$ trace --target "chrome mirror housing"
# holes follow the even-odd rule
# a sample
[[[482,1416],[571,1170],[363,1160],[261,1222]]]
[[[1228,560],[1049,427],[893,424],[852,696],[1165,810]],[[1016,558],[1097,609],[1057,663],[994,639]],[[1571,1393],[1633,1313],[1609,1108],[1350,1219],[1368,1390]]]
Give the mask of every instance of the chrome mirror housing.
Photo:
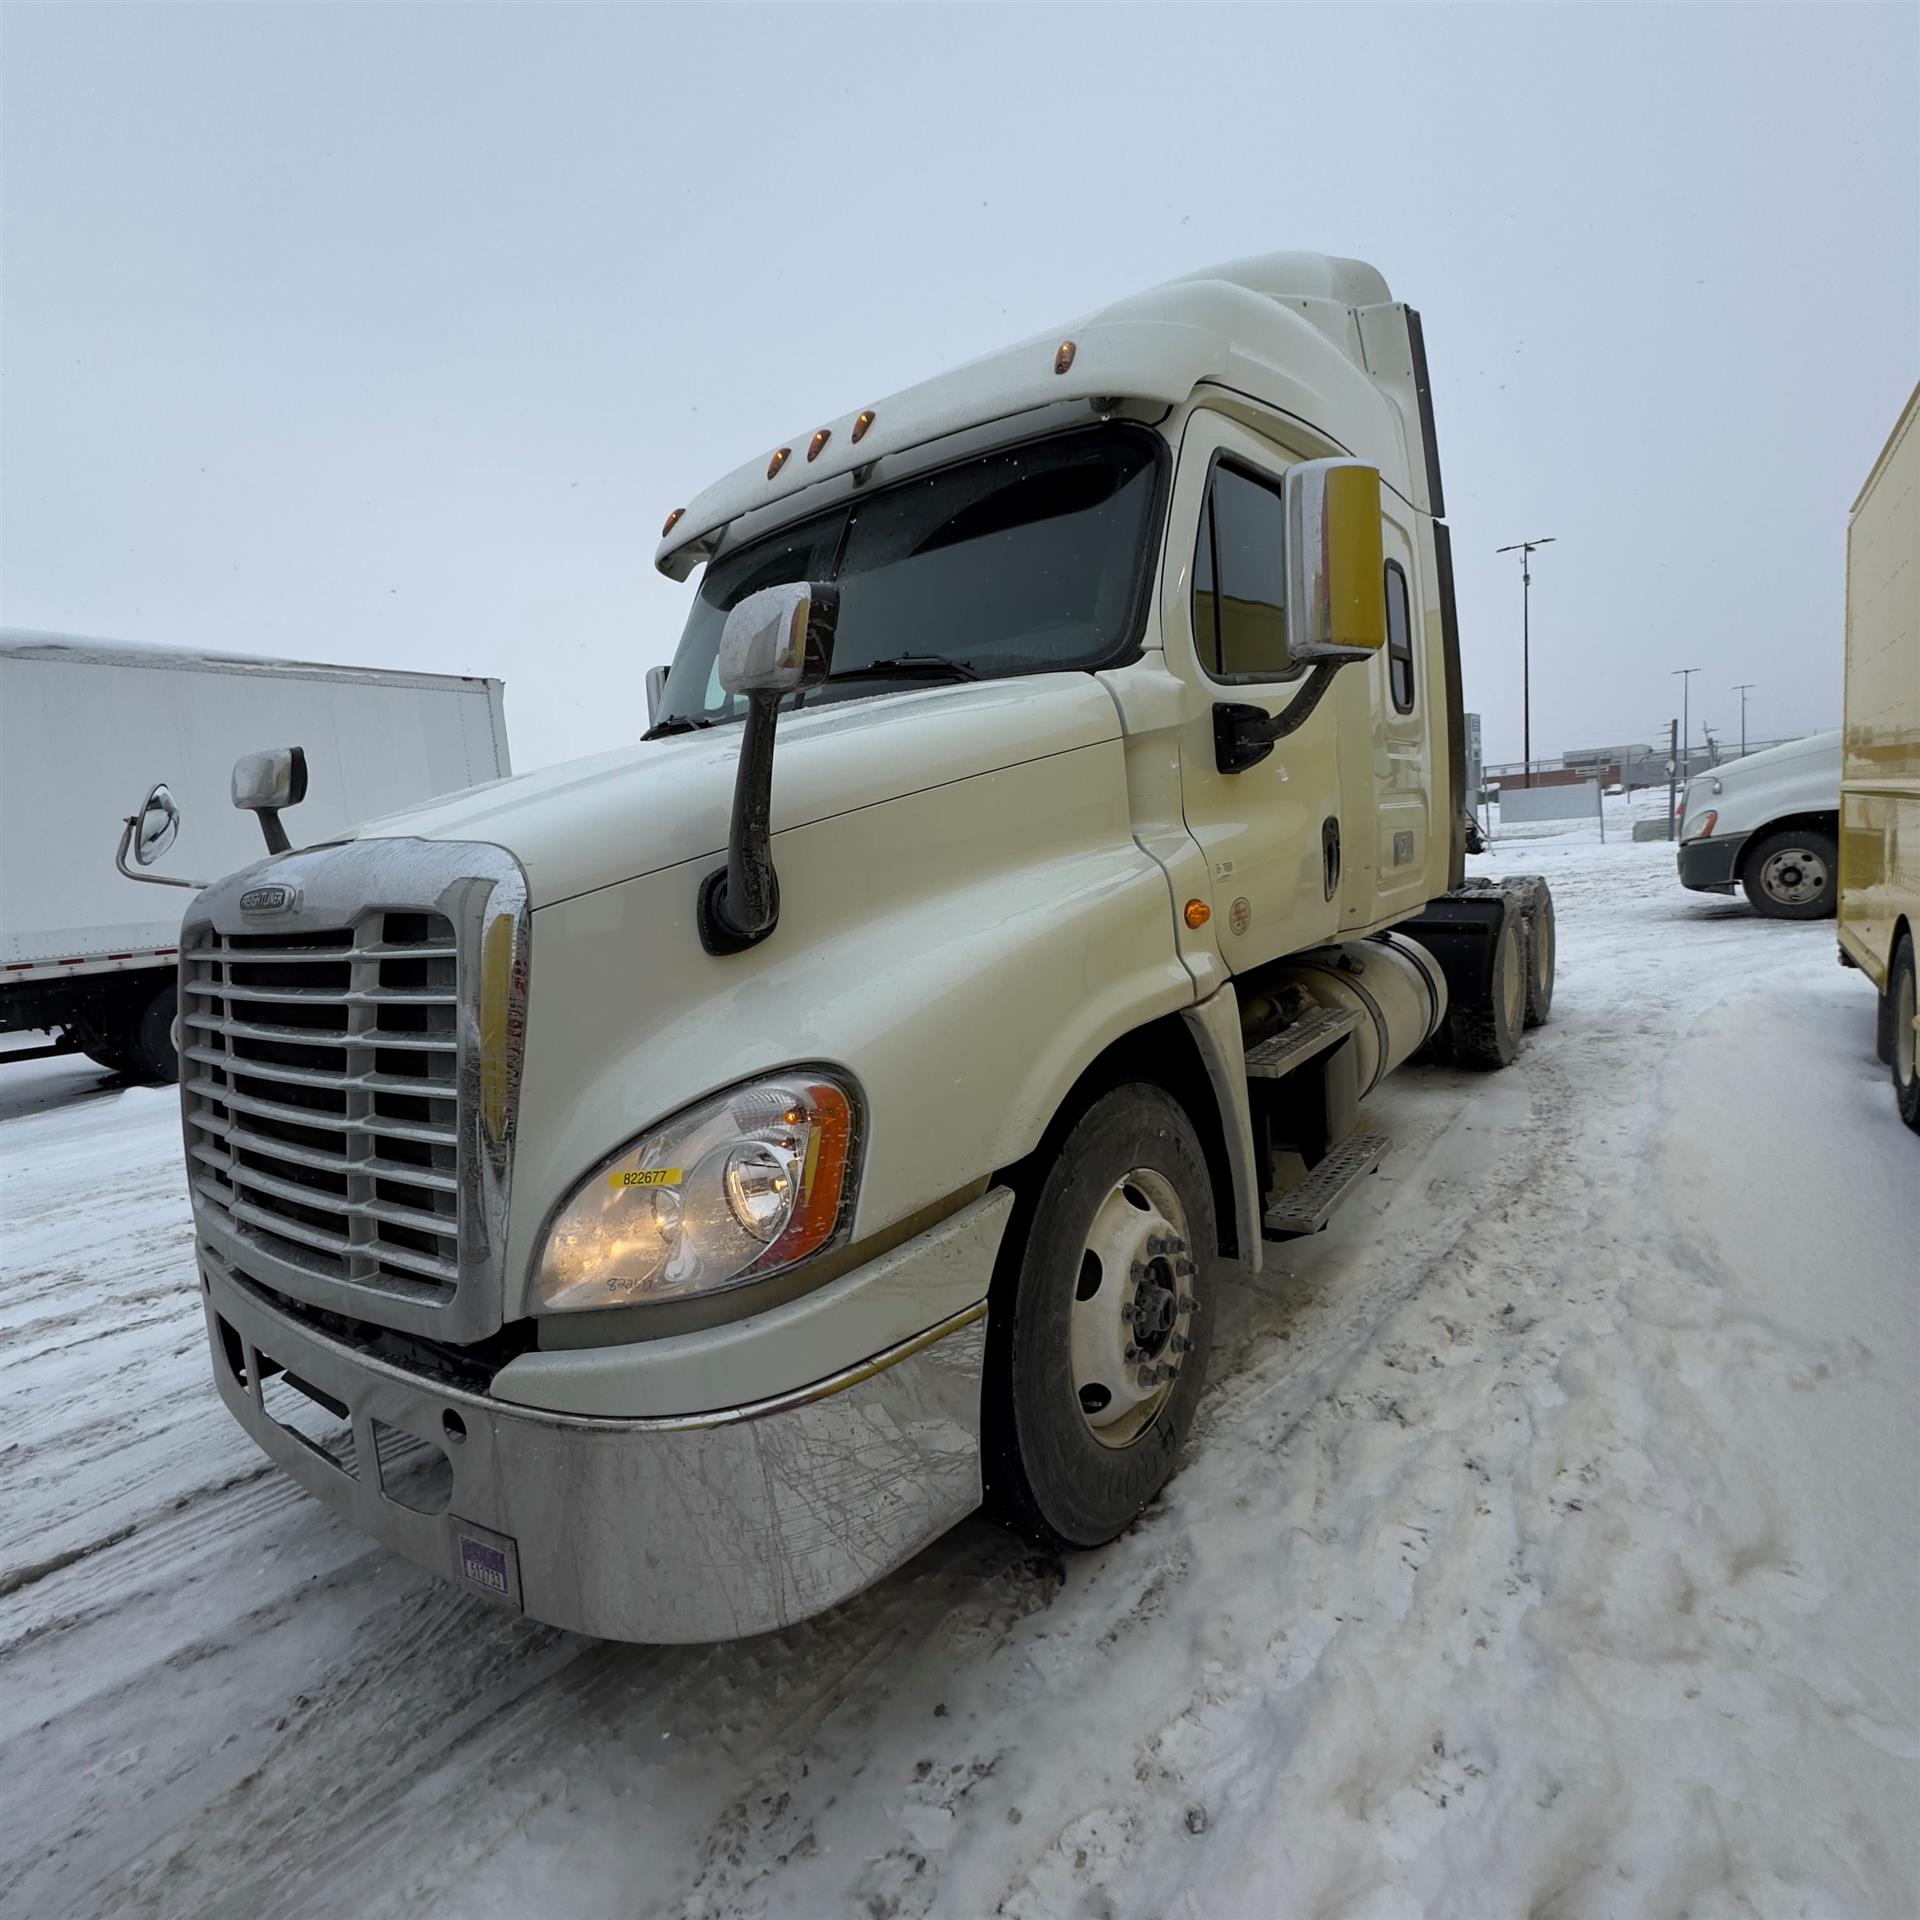
[[[299,803],[306,796],[307,772],[304,750],[296,747],[266,750],[242,756],[234,763],[231,788],[232,802],[237,809],[260,812],[273,811]]]
[[[826,584],[801,582],[768,587],[744,598],[725,618],[716,661],[721,685],[729,694],[782,696],[823,680],[830,669],[833,633],[838,607],[838,589]]]
[[[165,783],[157,783],[151,790],[137,816],[130,850],[132,859],[141,867],[150,867],[171,847],[179,832],[180,814],[178,806]]]
[[[1350,458],[1296,462],[1283,476],[1283,494],[1289,576],[1288,653],[1290,664],[1314,666],[1365,660],[1385,646],[1387,637],[1379,470]]]
[[[268,852],[275,855],[289,851],[290,844],[278,816],[281,808],[298,804],[306,795],[308,778],[306,756],[298,746],[260,751],[240,757],[233,766],[231,789],[232,800],[236,809],[254,811],[259,817]]]

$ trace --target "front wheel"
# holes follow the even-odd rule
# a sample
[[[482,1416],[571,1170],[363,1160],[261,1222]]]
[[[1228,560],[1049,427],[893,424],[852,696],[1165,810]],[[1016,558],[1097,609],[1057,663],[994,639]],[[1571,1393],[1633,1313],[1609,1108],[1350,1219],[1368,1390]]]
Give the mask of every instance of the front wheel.
[[[1742,865],[1741,882],[1751,905],[1763,916],[1794,920],[1811,920],[1835,914],[1837,887],[1837,849],[1833,837],[1817,829],[1786,828],[1764,836],[1746,852]]]
[[[1071,1129],[1026,1206],[1015,1212],[990,1315],[983,1448],[989,1508],[1010,1527],[1051,1550],[1099,1546],[1124,1530],[1169,1479],[1201,1392],[1212,1337],[1217,1239],[1211,1180],[1197,1137],[1179,1104],[1159,1086],[1138,1082],[1117,1087],[1093,1103]]]
[[[1916,1033],[1916,1015],[1920,1013],[1920,988],[1917,984],[1915,946],[1912,934],[1903,934],[1894,951],[1887,986],[1890,1068],[1897,1108],[1904,1123],[1920,1133],[1920,1033]]]

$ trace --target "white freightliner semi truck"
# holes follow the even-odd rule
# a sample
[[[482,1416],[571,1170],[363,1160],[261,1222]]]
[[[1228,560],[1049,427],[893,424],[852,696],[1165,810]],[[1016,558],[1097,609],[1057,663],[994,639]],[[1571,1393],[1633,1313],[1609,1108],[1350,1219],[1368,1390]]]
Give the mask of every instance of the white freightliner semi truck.
[[[1424,1047],[1467,1065],[1505,1065],[1552,995],[1551,901],[1537,880],[1465,888],[1461,702],[1446,530],[1419,320],[1360,262],[1278,254],[1178,281],[794,436],[671,514],[656,564],[699,585],[642,742],[402,814],[235,874],[194,901],[182,930],[183,1122],[214,1371],[229,1407],[271,1456],[344,1517],[419,1563],[547,1622],[618,1639],[722,1639],[798,1621],[865,1587],[980,1504],[1055,1549],[1117,1535],[1166,1482],[1200,1393],[1222,1278],[1260,1270],[1267,1241],[1317,1229],[1384,1151],[1360,1104],[1383,1076]],[[251,804],[286,798],[271,766],[248,778]]]

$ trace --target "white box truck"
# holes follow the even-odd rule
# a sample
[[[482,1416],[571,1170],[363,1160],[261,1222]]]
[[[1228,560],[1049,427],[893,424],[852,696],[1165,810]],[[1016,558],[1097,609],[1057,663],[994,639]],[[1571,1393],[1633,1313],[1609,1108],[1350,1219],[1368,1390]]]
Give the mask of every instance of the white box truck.
[[[1419,318],[1363,263],[1295,253],[1247,260],[1168,285],[772,444],[667,520],[655,564],[698,586],[647,736],[624,749],[402,814],[232,876],[194,901],[182,930],[183,1125],[217,1388],[261,1447],[338,1514],[473,1593],[587,1634],[663,1642],[743,1636],[812,1615],[864,1587],[979,1505],[1056,1550],[1113,1538],[1166,1483],[1200,1394],[1222,1285],[1260,1270],[1266,1241],[1317,1230],[1383,1155],[1363,1097],[1423,1046],[1470,1067],[1506,1065],[1552,996],[1552,903],[1538,880],[1464,887],[1464,732],[1447,529]]]
[[[18,1049],[8,1058],[79,1049],[114,1070],[168,1082],[178,1073],[173,1044],[180,917],[190,893],[144,883],[116,852],[127,810],[161,787],[148,832],[129,846],[136,868],[210,880],[261,857],[261,827],[229,804],[229,771],[240,754],[283,745],[303,748],[310,782],[302,821],[317,837],[338,838],[360,820],[510,773],[501,684],[493,680],[280,661],[8,630],[0,635],[0,1033],[54,1033],[51,1044]]]

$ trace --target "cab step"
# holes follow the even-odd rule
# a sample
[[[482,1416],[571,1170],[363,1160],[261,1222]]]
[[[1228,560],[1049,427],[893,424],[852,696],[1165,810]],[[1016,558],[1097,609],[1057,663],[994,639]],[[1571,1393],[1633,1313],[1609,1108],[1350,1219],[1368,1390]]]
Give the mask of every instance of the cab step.
[[[1358,1027],[1360,1015],[1352,1010],[1315,1007],[1285,1028],[1245,1050],[1245,1071],[1250,1079],[1279,1079],[1348,1036]]]
[[[1278,1197],[1263,1217],[1263,1236],[1268,1239],[1283,1239],[1316,1233],[1324,1227],[1335,1210],[1376,1167],[1392,1142],[1386,1135],[1355,1132],[1336,1142],[1300,1183]]]

